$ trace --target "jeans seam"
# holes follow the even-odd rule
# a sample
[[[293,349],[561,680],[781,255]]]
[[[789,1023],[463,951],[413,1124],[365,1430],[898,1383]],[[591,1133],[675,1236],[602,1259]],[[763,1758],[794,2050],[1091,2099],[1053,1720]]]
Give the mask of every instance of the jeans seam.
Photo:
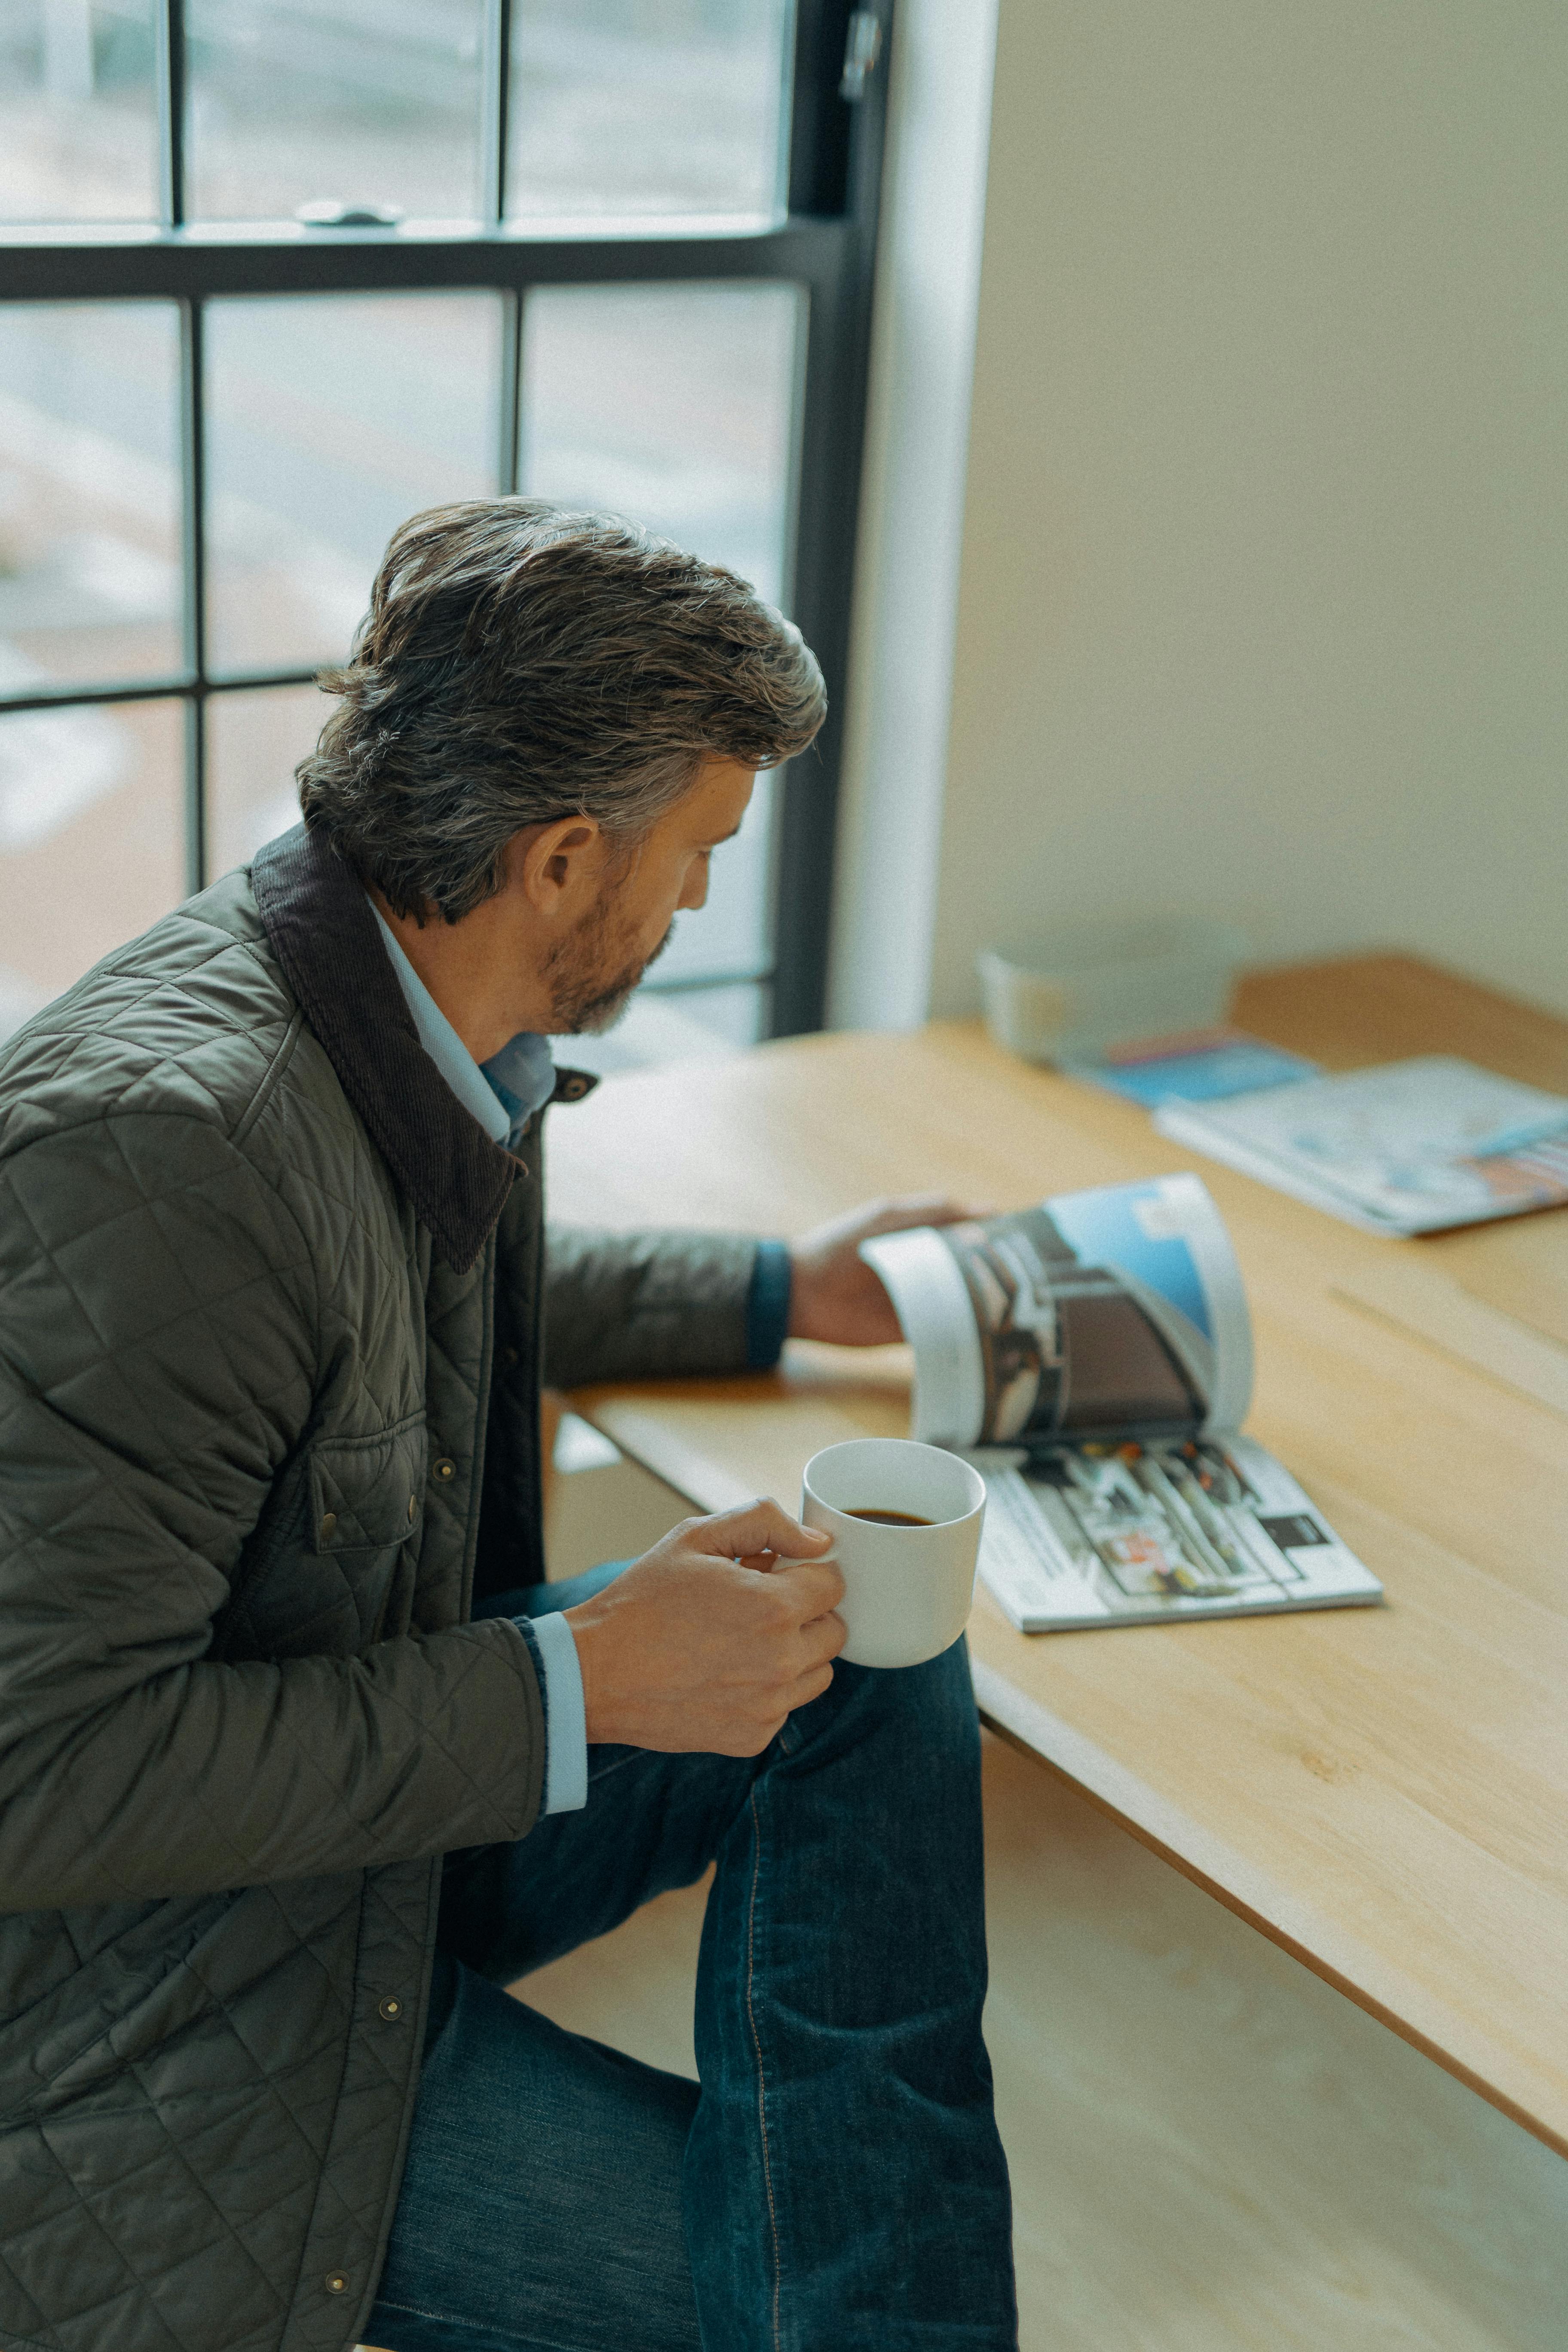
[[[471,2320],[456,2314],[427,2310],[424,2306],[406,2305],[377,2296],[374,2310],[425,2318],[440,2325],[484,2334],[493,2341],[497,2333],[503,2334],[510,2342],[530,2347],[531,2352],[547,2344],[557,2347],[557,2352],[578,2352],[578,2348],[553,2338],[544,2339],[533,2335],[524,2336],[514,2335],[510,2329],[497,2330],[491,2323]]]
[[[758,2119],[773,2255],[772,2342],[776,2352],[780,2344],[781,2264],[779,2236],[767,2126],[765,2070],[753,2000],[755,1918],[760,1881],[762,1838],[754,1784],[749,1797],[755,1839],[752,1881],[750,1895],[747,1927],[746,2012],[755,2054],[758,2075]]]

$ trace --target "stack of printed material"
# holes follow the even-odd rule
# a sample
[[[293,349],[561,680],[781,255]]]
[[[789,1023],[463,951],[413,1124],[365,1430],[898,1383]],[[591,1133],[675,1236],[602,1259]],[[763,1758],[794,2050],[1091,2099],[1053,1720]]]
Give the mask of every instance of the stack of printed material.
[[[1352,1223],[1385,1235],[1406,1236],[1503,1217],[1568,1202],[1568,1099],[1511,1081],[1457,1057],[1425,1057],[1294,1083],[1213,1103],[1167,1102],[1154,1111],[1155,1125],[1169,1137]]]
[[[1209,1029],[1136,1041],[1110,1047],[1098,1058],[1067,1058],[1060,1065],[1069,1075],[1153,1109],[1172,1101],[1210,1101],[1292,1083],[1319,1074],[1319,1065],[1237,1030]]]

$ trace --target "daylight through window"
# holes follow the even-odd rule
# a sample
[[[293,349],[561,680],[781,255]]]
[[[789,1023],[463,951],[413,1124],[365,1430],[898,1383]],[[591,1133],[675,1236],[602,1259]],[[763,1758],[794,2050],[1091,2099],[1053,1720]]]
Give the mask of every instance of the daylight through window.
[[[737,570],[797,616],[826,669],[836,713],[816,752],[761,785],[742,835],[716,862],[710,907],[682,919],[635,1016],[672,1052],[816,1024],[820,1005],[880,133],[879,92],[839,96],[846,10],[774,0],[427,0],[390,12],[339,0],[21,0],[0,32],[0,863],[10,921],[0,954],[0,1031],[174,902],[296,820],[292,772],[325,711],[312,674],[344,654],[390,530],[422,506],[519,489],[626,512]]]

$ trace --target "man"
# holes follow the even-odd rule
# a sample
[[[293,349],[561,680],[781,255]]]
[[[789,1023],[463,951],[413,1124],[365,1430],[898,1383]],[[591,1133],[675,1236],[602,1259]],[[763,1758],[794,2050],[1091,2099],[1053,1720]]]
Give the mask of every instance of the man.
[[[1005,2346],[1014,2341],[1005,2181],[979,2025],[984,1979],[975,1725],[963,1649],[900,1675],[836,1665],[841,1585],[818,1538],[769,1502],[684,1525],[622,1574],[542,1588],[538,1382],[768,1363],[788,1331],[851,1341],[892,1336],[890,1307],[855,1250],[864,1231],[948,1212],[920,1202],[783,1245],[708,1234],[544,1236],[540,1168],[543,1109],[589,1083],[552,1066],[544,1038],[612,1019],[743,814],[754,770],[804,749],[822,719],[821,677],[796,632],[728,574],[613,521],[510,499],[419,516],[394,539],[317,753],[300,770],[305,824],[87,975],[0,1057],[0,1286],[5,1449],[0,1475],[0,2342],[66,2352],[458,2347],[636,2352]],[[705,1868],[716,1860],[697,1997],[700,2089],[558,2032],[500,1989]]]

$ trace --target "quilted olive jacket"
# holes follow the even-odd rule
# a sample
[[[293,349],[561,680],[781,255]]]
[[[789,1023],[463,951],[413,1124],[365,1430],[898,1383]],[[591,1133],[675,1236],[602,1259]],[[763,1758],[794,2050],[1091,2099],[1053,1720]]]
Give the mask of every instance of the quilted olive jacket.
[[[395,2197],[415,2092],[442,1851],[527,1833],[541,1801],[544,1725],[528,1643],[508,1618],[468,1622],[472,1599],[540,1575],[537,1422],[543,1333],[553,1379],[739,1365],[753,1244],[723,1237],[543,1235],[537,1121],[515,1157],[489,1141],[424,1055],[362,890],[301,828],[93,971],[0,1053],[0,2344],[64,2352],[336,2352],[353,2342],[370,2304]]]

